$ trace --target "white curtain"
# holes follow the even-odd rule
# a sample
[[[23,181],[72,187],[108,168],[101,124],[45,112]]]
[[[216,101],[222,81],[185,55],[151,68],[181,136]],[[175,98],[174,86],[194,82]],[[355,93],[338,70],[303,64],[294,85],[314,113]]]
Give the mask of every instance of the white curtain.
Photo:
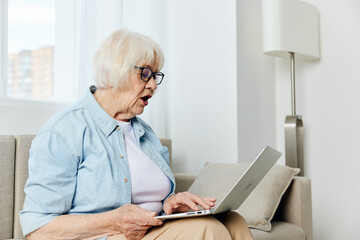
[[[92,63],[94,55],[97,49],[105,39],[115,30],[123,27],[133,31],[141,33],[151,37],[161,46],[166,58],[167,52],[167,41],[166,0],[101,0],[76,0],[76,11],[76,50],[75,63],[76,78],[79,82],[77,93],[78,99],[82,97],[87,88],[93,83],[93,76]],[[166,63],[162,71],[166,74],[163,84],[160,85],[156,94],[150,101],[149,105],[140,117],[143,119],[152,127],[159,137],[169,137],[168,128],[168,113],[167,109],[168,103],[169,75],[166,71],[168,67]]]
[[[76,24],[75,37],[76,44],[75,63],[75,75],[78,82],[77,97],[78,99],[82,97],[89,86],[93,84],[93,71],[92,64],[94,55],[101,43],[114,31],[122,27],[122,0],[76,0],[75,5]]]

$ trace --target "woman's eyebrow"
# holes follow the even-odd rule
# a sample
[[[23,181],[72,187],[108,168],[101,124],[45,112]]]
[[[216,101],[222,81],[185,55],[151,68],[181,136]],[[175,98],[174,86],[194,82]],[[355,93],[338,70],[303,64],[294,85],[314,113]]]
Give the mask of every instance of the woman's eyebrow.
[[[157,72],[160,70],[157,69],[153,70],[155,69],[151,69],[153,68],[149,65],[145,64],[143,66],[148,68],[152,70],[153,72]]]

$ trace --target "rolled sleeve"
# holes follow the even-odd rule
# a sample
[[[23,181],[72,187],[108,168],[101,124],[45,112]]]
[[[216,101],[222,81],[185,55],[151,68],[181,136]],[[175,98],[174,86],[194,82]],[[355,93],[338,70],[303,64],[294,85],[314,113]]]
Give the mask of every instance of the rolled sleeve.
[[[59,133],[52,131],[47,131],[38,135],[34,140],[30,149],[29,164],[29,176],[24,190],[26,194],[23,210],[19,214],[24,237],[25,236],[46,224],[58,216],[68,212],[71,208],[76,185],[76,180],[79,158],[73,152],[69,146]]]

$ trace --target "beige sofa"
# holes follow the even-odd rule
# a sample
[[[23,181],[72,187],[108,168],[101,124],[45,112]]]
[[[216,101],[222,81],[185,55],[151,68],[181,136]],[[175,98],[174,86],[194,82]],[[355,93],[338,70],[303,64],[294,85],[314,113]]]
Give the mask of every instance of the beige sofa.
[[[18,213],[22,208],[24,197],[23,189],[28,176],[27,165],[28,155],[31,142],[34,136],[30,135],[24,136],[0,136],[0,167],[1,171],[0,178],[0,240],[5,239],[23,239]],[[312,240],[312,220],[311,197],[311,184],[309,179],[305,177],[295,177],[292,183],[283,198],[272,222],[272,228],[271,233],[253,229],[251,230],[255,240]],[[194,180],[195,176],[183,174],[176,174],[177,192],[187,190]],[[168,147],[171,157],[171,141],[167,139],[162,139],[162,143]]]

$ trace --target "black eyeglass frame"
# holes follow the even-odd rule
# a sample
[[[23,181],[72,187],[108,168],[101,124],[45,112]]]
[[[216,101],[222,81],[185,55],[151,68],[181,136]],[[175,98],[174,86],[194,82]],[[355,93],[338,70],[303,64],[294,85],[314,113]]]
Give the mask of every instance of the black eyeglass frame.
[[[144,67],[134,66],[134,68],[139,69],[141,70],[140,77],[142,81],[147,82],[151,80],[152,78],[154,79],[156,84],[159,85],[161,84],[165,75],[164,73],[160,72],[154,72],[151,68],[147,67]],[[148,80],[144,79],[143,78],[143,70],[146,69],[150,70],[151,74]],[[159,81],[159,83],[156,83],[156,74],[160,74],[161,78]],[[159,78],[159,75],[158,76]]]

